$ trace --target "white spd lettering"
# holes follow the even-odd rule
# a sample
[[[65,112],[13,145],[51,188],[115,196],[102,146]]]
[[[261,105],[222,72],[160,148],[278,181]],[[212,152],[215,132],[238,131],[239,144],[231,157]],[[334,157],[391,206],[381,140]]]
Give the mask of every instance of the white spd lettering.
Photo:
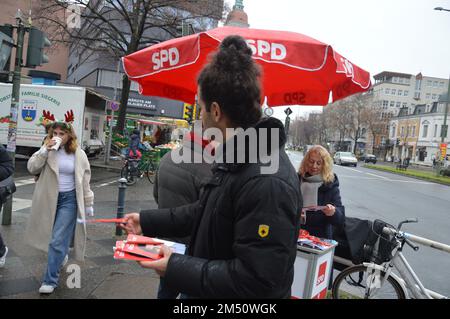
[[[325,279],[325,275],[320,275],[317,280],[316,285],[316,286],[322,283],[322,281],[323,283]]]
[[[349,76],[353,76],[354,73],[353,66],[347,59],[343,58],[341,58],[341,62],[343,63],[344,70],[347,75]]]
[[[252,50],[253,54],[261,57],[264,55],[270,54],[270,60],[285,60],[287,53],[286,47],[284,45],[277,43],[270,43],[266,41],[262,40],[252,40],[250,39],[246,41],[251,50]]]
[[[179,52],[177,48],[169,48],[168,50],[164,49],[159,51],[152,54],[153,69],[156,71],[162,68],[167,66],[167,62],[170,67],[173,66],[177,65],[179,62]]]

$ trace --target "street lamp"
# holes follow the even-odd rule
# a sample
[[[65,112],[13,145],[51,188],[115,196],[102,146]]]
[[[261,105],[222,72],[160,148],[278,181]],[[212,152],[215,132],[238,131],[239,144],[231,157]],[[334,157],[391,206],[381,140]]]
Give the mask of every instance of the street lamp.
[[[446,11],[450,12],[450,10],[448,9],[442,8],[444,7],[435,7],[434,10],[442,11]]]

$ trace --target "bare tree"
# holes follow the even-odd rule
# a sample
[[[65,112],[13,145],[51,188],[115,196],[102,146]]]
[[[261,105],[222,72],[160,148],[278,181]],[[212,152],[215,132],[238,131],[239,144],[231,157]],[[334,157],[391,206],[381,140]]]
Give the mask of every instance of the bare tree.
[[[44,0],[39,2],[39,9],[35,11],[35,18],[39,24],[44,25],[52,31],[53,41],[70,44],[72,50],[76,50],[81,58],[80,62],[89,58],[92,52],[103,52],[102,59],[108,55],[116,60],[119,58],[137,51],[142,48],[180,35],[180,28],[183,23],[188,23],[194,31],[212,27],[212,22],[223,18],[223,0],[198,0],[194,1],[172,0],[74,0],[67,1],[55,0]],[[123,76],[120,101],[121,105],[118,122],[116,129],[121,132],[124,126],[131,81],[127,76]],[[68,22],[73,15],[78,15],[81,22],[81,28],[75,27]]]
[[[374,106],[367,106],[363,111],[362,118],[363,116],[363,121],[366,125],[368,130],[370,133],[372,140],[371,144],[372,146],[372,154],[376,153],[375,152],[376,138],[378,136],[384,136],[388,135],[388,129],[389,117],[386,117],[382,111],[378,108]]]

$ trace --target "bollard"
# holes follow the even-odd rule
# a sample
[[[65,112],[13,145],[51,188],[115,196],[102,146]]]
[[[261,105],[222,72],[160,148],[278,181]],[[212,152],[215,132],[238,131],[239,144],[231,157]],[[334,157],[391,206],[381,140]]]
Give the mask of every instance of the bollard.
[[[125,202],[126,184],[127,180],[124,178],[120,178],[118,182],[119,182],[118,202],[117,213],[117,218],[123,218],[124,214]],[[122,229],[118,226],[116,226],[116,236],[122,236]]]

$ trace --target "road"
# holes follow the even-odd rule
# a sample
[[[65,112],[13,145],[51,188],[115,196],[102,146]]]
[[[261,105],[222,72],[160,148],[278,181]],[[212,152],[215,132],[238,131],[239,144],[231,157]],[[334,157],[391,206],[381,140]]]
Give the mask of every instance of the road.
[[[361,167],[346,167],[334,165],[334,171],[339,178],[342,201],[346,209],[346,216],[372,220],[380,219],[396,226],[400,221],[410,218],[418,218],[419,224],[404,224],[402,230],[416,235],[447,244],[450,244],[450,187],[443,185],[427,182],[394,174],[372,170]],[[450,254],[426,247],[421,246],[417,253],[405,245],[404,254],[415,271],[426,287],[450,297]],[[299,152],[288,151],[289,158],[297,170],[303,157]]]

